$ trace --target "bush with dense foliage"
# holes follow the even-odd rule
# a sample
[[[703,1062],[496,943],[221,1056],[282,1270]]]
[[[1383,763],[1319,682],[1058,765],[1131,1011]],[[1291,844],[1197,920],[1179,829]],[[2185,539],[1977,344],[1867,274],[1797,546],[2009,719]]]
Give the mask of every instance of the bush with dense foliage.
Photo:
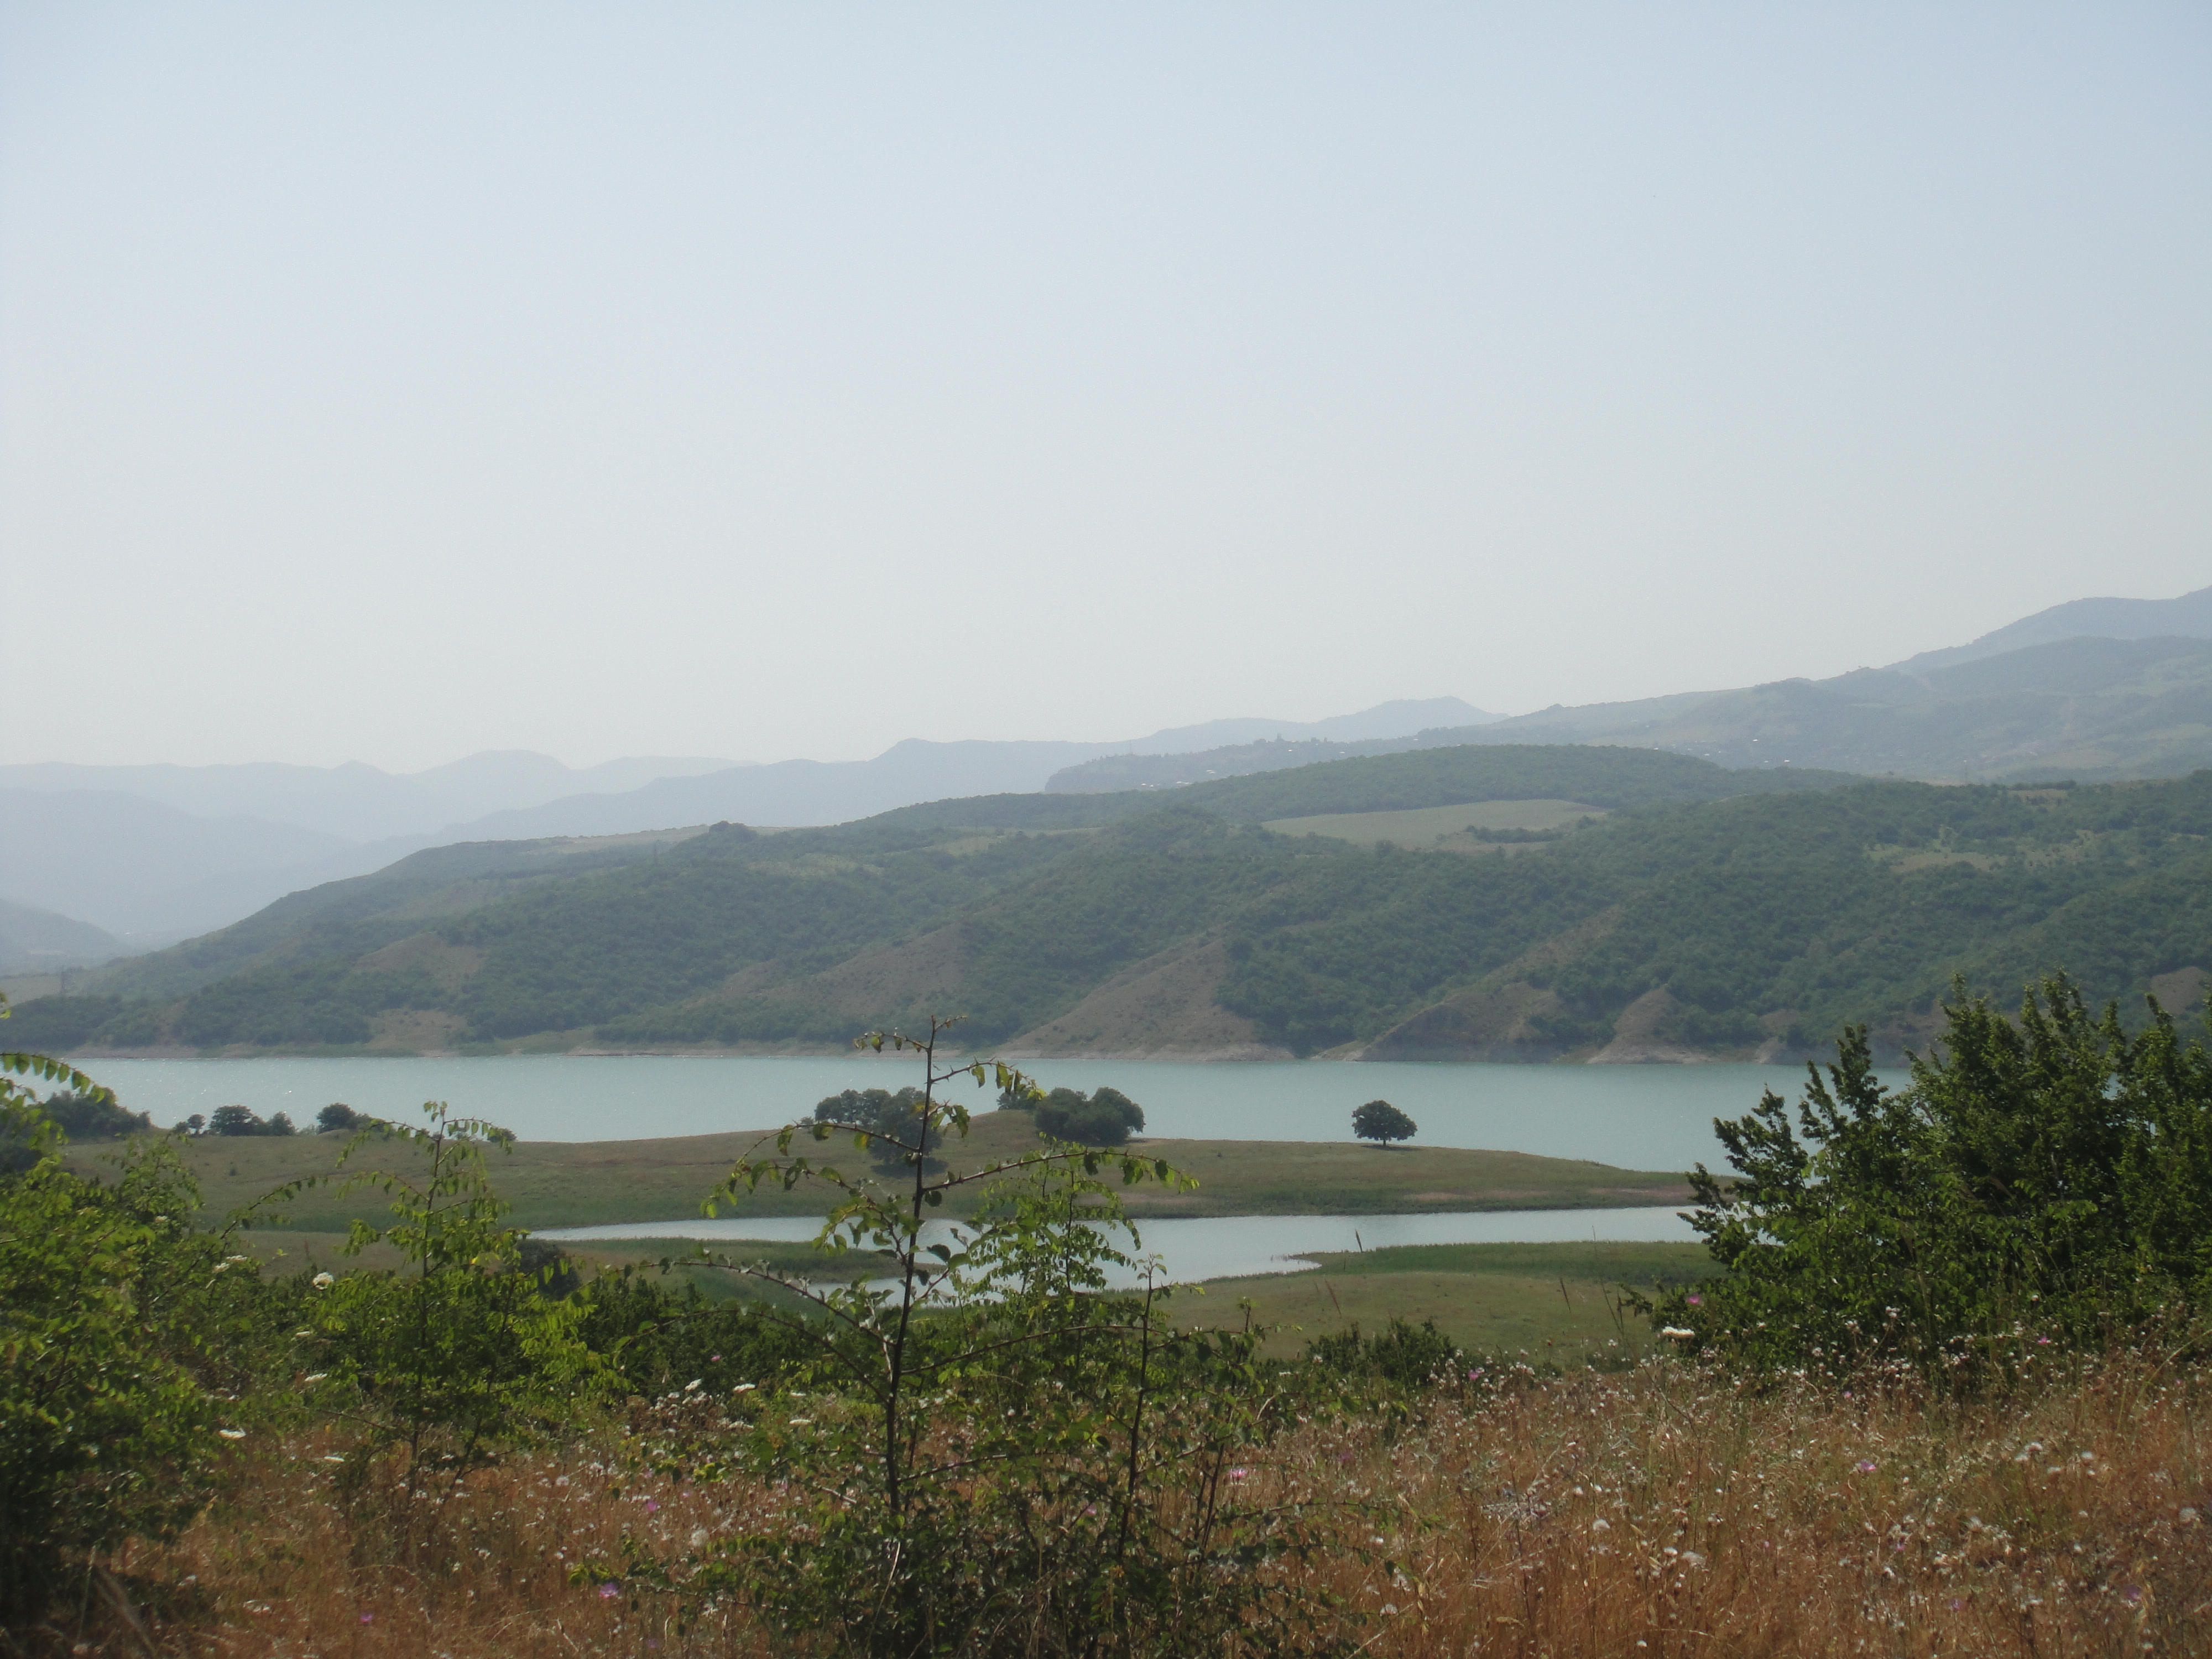
[[[148,1114],[131,1112],[122,1106],[109,1091],[94,1087],[52,1091],[40,1104],[44,1115],[70,1140],[80,1141],[119,1139],[135,1134],[152,1133],[154,1127]]]
[[[1668,1328],[1760,1365],[1844,1370],[1880,1357],[1934,1370],[1973,1370],[2026,1330],[2065,1346],[2098,1346],[2159,1320],[2199,1321],[2212,1310],[2212,1055],[2178,1039],[2171,1016],[2154,1004],[2148,1025],[2131,1034],[2112,1006],[2095,1016],[2063,975],[2031,991],[2014,1019],[1980,999],[1954,994],[1937,1050],[1914,1061],[1910,1085],[1891,1091],[1875,1078],[1863,1028],[1847,1032],[1826,1076],[1814,1066],[1796,1115],[1771,1091],[1751,1115],[1716,1124],[1733,1174],[1693,1173],[1699,1208],[1692,1219],[1726,1273],[1670,1297],[1656,1311]]]
[[[230,1438],[242,1437],[257,1415],[254,1380],[272,1368],[270,1332],[284,1325],[292,1287],[264,1285],[223,1235],[193,1229],[199,1194],[169,1143],[152,1138],[130,1142],[106,1182],[72,1173],[59,1159],[65,1138],[16,1076],[61,1080],[76,1100],[113,1100],[82,1073],[35,1054],[0,1054],[0,1127],[35,1154],[28,1167],[0,1175],[0,1616],[34,1612],[56,1593],[65,1560],[134,1536],[172,1536],[206,1502]]]
[[[304,1337],[327,1376],[356,1395],[372,1449],[404,1446],[408,1485],[419,1489],[429,1470],[459,1474],[574,1418],[599,1387],[599,1364],[579,1337],[580,1304],[539,1293],[563,1268],[556,1256],[527,1271],[526,1238],[502,1220],[508,1208],[488,1179],[486,1150],[511,1148],[509,1133],[480,1120],[451,1117],[444,1103],[426,1103],[424,1127],[380,1123],[359,1132],[341,1160],[341,1170],[364,1147],[410,1148],[422,1157],[407,1172],[357,1168],[335,1177],[341,1193],[373,1186],[389,1196],[390,1224],[355,1221],[346,1249],[352,1254],[379,1243],[397,1249],[409,1265],[404,1273],[358,1271],[319,1281]],[[293,1187],[265,1200],[272,1209],[300,1188]]]

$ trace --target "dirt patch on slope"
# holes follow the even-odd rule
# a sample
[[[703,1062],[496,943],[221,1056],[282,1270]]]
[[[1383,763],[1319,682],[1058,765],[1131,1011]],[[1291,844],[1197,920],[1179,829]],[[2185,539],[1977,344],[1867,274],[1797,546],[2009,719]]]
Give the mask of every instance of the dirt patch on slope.
[[[1261,1042],[1255,1023],[1219,1006],[1214,996],[1228,965],[1225,945],[1215,939],[1159,952],[1109,979],[1060,1017],[1013,1038],[1003,1049],[1011,1057],[1171,1058],[1182,1060],[1275,1060],[1292,1058],[1287,1050]]]
[[[959,927],[944,927],[906,941],[871,951],[819,973],[775,986],[772,994],[852,1022],[854,1030],[921,1010],[952,1008],[960,1002],[959,986],[965,969],[965,952]]]
[[[2203,1004],[2209,976],[2204,968],[2186,966],[2154,977],[2150,981],[2149,990],[2168,1013],[2180,1015],[2194,1011]]]
[[[1382,1060],[1437,1060],[1545,1061],[1562,1057],[1561,1044],[1539,1030],[1538,1021],[1563,1006],[1554,992],[1534,983],[1530,976],[1559,965],[1610,933],[1620,920],[1620,907],[1613,907],[1534,946],[1468,987],[1452,993],[1389,1030],[1358,1054],[1358,1059]]]
[[[1588,1060],[1592,1065],[1652,1063],[1691,1064],[1705,1062],[1712,1056],[1662,1038],[1658,1033],[1679,1005],[1663,987],[1642,994],[1629,1005],[1616,1019],[1613,1038]]]
[[[482,967],[486,954],[479,948],[448,944],[433,932],[408,935],[362,957],[356,967],[364,971],[424,971],[441,992],[451,994]]]

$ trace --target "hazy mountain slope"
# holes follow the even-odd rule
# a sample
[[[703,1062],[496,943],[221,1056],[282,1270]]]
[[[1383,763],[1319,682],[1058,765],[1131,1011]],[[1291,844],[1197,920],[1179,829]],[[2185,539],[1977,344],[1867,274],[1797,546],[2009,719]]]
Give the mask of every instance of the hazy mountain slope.
[[[0,789],[0,895],[17,903],[74,915],[118,935],[189,930],[226,916],[221,902],[205,896],[233,878],[312,863],[346,848],[338,838],[308,830],[244,817],[204,819],[126,793],[83,791],[57,793]],[[275,894],[261,890],[248,902],[264,904]]]
[[[1244,823],[1332,813],[1402,810],[1481,801],[1571,798],[1607,808],[1832,787],[1855,781],[1844,774],[1726,769],[1696,757],[1632,747],[1557,744],[1459,745],[1325,762],[1261,775],[1214,779],[1175,791],[1172,799]],[[951,827],[1037,831],[1103,827],[1155,811],[1164,803],[1158,792],[1142,789],[1112,793],[1062,792],[944,800],[903,808],[846,828],[844,833],[877,837],[910,835]]]
[[[1455,696],[1428,699],[1389,701],[1355,714],[1325,718],[1315,722],[1291,722],[1265,719],[1229,719],[1163,730],[1120,747],[1130,754],[1168,756],[1267,741],[1363,742],[1405,737],[1428,729],[1486,724],[1504,716],[1480,709]]]
[[[574,793],[631,790],[659,777],[726,769],[729,761],[647,757],[624,758],[574,769],[550,757],[528,751],[486,751],[415,774],[392,774],[357,762],[326,768],[287,764],[94,766],[52,763],[0,766],[0,789],[27,789],[49,793],[93,791],[128,793],[200,817],[246,817],[311,830],[354,842],[427,834],[493,812],[534,805]]]
[[[52,912],[0,901],[0,970],[46,969],[100,963],[120,953],[121,943],[104,929]]]
[[[88,993],[139,1000],[186,995],[216,981],[275,964],[357,956],[422,930],[427,922],[456,916],[500,901],[531,885],[563,882],[650,860],[699,832],[675,830],[647,836],[463,844],[418,851],[372,874],[332,882],[285,896],[240,922],[168,949],[113,964],[84,981]]]
[[[1734,795],[1831,788],[1856,781],[1844,774],[1802,771],[1731,770],[1697,757],[1637,748],[1599,745],[1481,745],[1465,744],[1227,779],[1176,792],[1175,798],[1242,823],[1334,813],[1399,811],[1485,800],[1570,799],[1614,809],[1727,798]]]
[[[1630,743],[1700,756],[1732,768],[1804,766],[1951,781],[2070,777],[2082,781],[2177,775],[2212,763],[2212,641],[2178,639],[2117,641],[2084,635],[1911,675],[1896,670],[1863,670],[1823,682],[1794,680],[1739,690],[1540,712],[1466,733],[1468,743]]]
[[[669,824],[728,821],[771,826],[810,826],[850,822],[923,799],[1035,791],[1054,771],[1101,752],[1107,745],[1065,743],[926,742],[910,739],[866,762],[831,763],[797,760],[719,772],[695,778],[662,780],[618,795],[576,795],[526,811],[495,814],[465,827],[469,839],[623,833]]]
[[[2123,641],[2173,636],[2212,640],[2212,586],[2172,599],[2161,600],[2094,597],[2062,604],[1991,631],[1965,645],[1923,653],[1891,666],[1908,673],[1924,674],[1940,668],[2075,636],[2091,635]]]
[[[794,761],[761,769],[696,759],[632,757],[580,769],[529,751],[489,751],[413,775],[393,775],[359,763],[326,769],[289,765],[94,767],[44,763],[0,767],[0,894],[31,905],[89,917],[143,947],[221,927],[287,894],[374,871],[420,848],[459,842],[631,834],[727,820],[782,825],[842,823],[917,801],[1039,789],[1055,769],[1112,748],[1201,746],[1258,728],[1302,732],[1404,732],[1440,719],[1480,720],[1483,714],[1455,697],[1391,703],[1310,724],[1231,720],[1158,732],[1133,744],[906,742],[869,761],[845,763]]]
[[[1358,741],[1266,739],[1176,755],[1117,754],[1103,756],[1054,772],[1046,782],[1046,791],[1059,793],[1109,793],[1125,791],[1170,789],[1263,771],[1289,769],[1344,759],[1398,752],[1414,747],[1420,740],[1415,736]]]
[[[1127,743],[906,740],[868,761],[837,763],[796,760],[687,778],[661,780],[623,794],[570,797],[532,810],[495,814],[464,827],[468,839],[622,833],[672,823],[728,821],[771,826],[814,826],[853,822],[914,803],[1042,791],[1054,775],[1114,752],[1173,753],[1261,732],[1311,738],[1405,737],[1441,717],[1472,724],[1490,717],[1455,698],[1386,702],[1359,713],[1310,723],[1231,720],[1163,731]]]

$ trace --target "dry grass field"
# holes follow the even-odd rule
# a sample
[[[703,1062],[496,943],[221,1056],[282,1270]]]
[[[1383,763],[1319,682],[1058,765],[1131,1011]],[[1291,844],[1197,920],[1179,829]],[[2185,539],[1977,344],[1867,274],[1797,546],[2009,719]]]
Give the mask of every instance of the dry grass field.
[[[1376,1418],[1303,1429],[1251,1461],[1253,1491],[1316,1505],[1340,1546],[1305,1567],[1343,1598],[1340,1616],[1314,1633],[1314,1648],[1392,1659],[1693,1659],[2186,1655],[2212,1653],[2212,1428],[2206,1375],[2140,1351],[2115,1355],[1985,1403],[1956,1406],[1906,1392],[1788,1385],[1765,1392],[1686,1362],[1656,1358],[1620,1372],[1515,1373],[1504,1392],[1479,1404],[1437,1394],[1406,1425]],[[670,1599],[573,1573],[583,1559],[614,1559],[624,1535],[677,1556],[764,1507],[742,1481],[677,1486],[629,1468],[612,1429],[599,1439],[523,1455],[411,1503],[383,1471],[342,1494],[349,1444],[333,1433],[240,1447],[228,1495],[173,1547],[130,1546],[40,1627],[13,1632],[10,1651],[35,1656],[495,1659],[795,1655],[816,1650],[727,1606],[684,1614]]]

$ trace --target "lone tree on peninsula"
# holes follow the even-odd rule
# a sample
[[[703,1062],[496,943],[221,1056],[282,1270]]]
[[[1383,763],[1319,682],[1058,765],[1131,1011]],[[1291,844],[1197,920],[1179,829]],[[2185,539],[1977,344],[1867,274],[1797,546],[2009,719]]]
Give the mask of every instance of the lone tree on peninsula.
[[[1355,1109],[1352,1120],[1356,1137],[1387,1146],[1391,1142],[1409,1139],[1418,1133],[1418,1126],[1412,1118],[1387,1101],[1379,1099],[1366,1103]]]

